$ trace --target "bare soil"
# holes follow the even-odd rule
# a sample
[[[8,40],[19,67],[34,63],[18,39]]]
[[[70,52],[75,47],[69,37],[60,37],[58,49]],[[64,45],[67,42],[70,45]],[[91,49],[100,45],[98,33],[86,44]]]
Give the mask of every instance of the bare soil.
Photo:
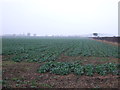
[[[60,59],[59,57],[57,61],[62,62],[72,62],[77,61],[82,62],[80,63],[84,65],[87,64],[92,64],[96,65],[97,64],[110,63],[110,62],[113,63],[119,63],[119,61],[120,59],[112,57],[90,57],[76,56],[78,57],[74,56],[65,56],[63,53],[60,57]]]
[[[102,42],[108,44],[110,44],[116,46],[120,46],[120,43],[110,41],[102,40],[92,39],[100,42]]]
[[[38,73],[37,71],[40,66],[44,64],[45,63],[41,63],[19,62],[7,61],[3,61],[2,64],[3,74],[2,72],[3,78],[3,87],[20,88],[55,88],[118,88],[120,83],[120,76],[116,75],[111,75],[101,76],[97,74],[94,74],[94,76],[84,76],[86,75],[81,76],[72,74],[66,75],[57,75],[49,73]],[[66,61],[81,60],[82,62],[82,64],[89,64],[87,63],[99,64],[107,62],[113,62],[118,63],[118,59],[116,58],[109,58],[91,57],[71,57],[62,55],[57,61],[63,62]]]

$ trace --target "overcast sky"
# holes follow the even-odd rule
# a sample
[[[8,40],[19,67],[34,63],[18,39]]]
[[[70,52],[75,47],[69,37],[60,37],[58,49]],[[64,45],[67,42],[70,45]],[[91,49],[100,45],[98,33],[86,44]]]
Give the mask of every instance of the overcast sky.
[[[109,34],[118,35],[118,1],[120,0],[1,0],[0,3],[0,7],[2,12],[0,12],[0,27],[2,31],[1,33],[4,34],[26,34],[29,32],[32,34],[36,33],[38,35],[75,35],[90,34],[94,32],[101,33]]]

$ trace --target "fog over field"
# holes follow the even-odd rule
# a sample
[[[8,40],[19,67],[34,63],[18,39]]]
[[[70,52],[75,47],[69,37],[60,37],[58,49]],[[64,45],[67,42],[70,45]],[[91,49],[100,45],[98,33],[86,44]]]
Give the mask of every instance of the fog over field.
[[[38,36],[55,35],[61,35],[65,36],[70,35],[88,35],[94,32],[114,36],[118,35],[118,1],[120,0],[1,0],[0,3],[0,21],[1,19],[0,26],[1,30],[0,35],[3,34],[28,34],[26,33],[37,34]]]
[[[0,88],[4,89],[5,88],[33,88],[37,89],[42,88],[99,88],[119,88],[120,78],[120,64],[119,60],[120,56],[120,39],[118,35],[118,28],[120,28],[118,24],[120,20],[118,17],[120,13],[118,13],[120,9],[120,2],[118,3],[119,0],[0,0],[0,61]]]

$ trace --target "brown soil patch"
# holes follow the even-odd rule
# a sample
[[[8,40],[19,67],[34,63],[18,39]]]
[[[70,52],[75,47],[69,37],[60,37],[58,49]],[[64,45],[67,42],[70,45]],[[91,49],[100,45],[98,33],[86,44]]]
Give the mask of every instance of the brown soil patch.
[[[3,61],[3,78],[4,82],[3,87],[21,88],[27,87],[42,88],[117,88],[119,87],[118,83],[120,83],[120,76],[115,76],[111,75],[103,76],[97,75],[97,74],[93,76],[81,76],[72,74],[61,76],[62,75],[58,75],[47,73],[42,74],[37,72],[37,69],[43,64],[37,63],[33,63],[23,62],[17,63],[10,61]]]
[[[100,40],[92,39],[94,40],[105,43],[110,44],[116,46],[120,46],[120,43],[107,41],[105,40]]]
[[[3,80],[7,81],[5,83],[4,85],[3,83],[3,87],[7,87],[5,86],[14,88],[17,87],[29,87],[33,85],[31,84],[36,82],[34,81],[36,77],[37,73],[38,75],[37,70],[42,64],[36,63],[21,62],[17,63],[19,62],[7,61],[3,61],[3,71],[2,69],[3,74],[2,72],[3,78],[2,76]],[[39,87],[41,87],[40,85]]]
[[[55,61],[64,62],[69,62],[80,61],[82,65],[83,63],[83,65],[86,64],[96,64],[94,65],[98,64],[109,63],[111,62],[112,63],[120,63],[118,62],[120,59],[112,57],[90,57],[76,56],[78,57],[74,56],[66,56],[62,54],[58,59],[58,60]]]

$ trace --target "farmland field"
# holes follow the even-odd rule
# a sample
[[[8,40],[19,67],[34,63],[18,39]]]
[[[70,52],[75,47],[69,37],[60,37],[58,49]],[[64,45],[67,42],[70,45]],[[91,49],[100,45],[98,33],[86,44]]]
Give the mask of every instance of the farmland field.
[[[41,38],[33,37],[27,38],[29,37],[9,38],[6,37],[2,39],[2,52],[3,80],[3,87],[8,87],[15,88],[19,87],[42,88],[94,88],[118,88],[119,84],[119,80],[117,79],[120,79],[119,75],[120,73],[119,69],[120,67],[120,63],[118,62],[119,58],[119,54],[120,52],[118,48],[118,46],[113,46],[115,45],[108,44],[87,38],[48,38],[43,37]]]

